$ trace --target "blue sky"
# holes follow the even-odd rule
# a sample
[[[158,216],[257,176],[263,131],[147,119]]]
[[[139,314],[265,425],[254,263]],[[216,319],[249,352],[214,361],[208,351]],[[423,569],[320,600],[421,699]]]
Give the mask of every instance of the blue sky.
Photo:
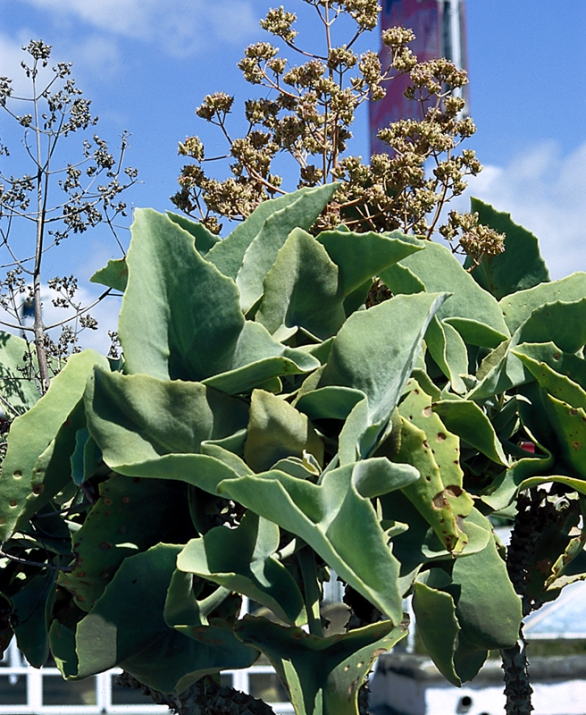
[[[168,198],[174,191],[181,164],[176,143],[191,134],[200,134],[211,151],[224,149],[218,135],[193,114],[205,94],[221,89],[243,100],[248,92],[236,66],[246,45],[265,36],[257,24],[268,8],[282,3],[305,18],[311,10],[300,0],[163,0],[0,0],[0,75],[16,76],[21,57],[20,46],[39,37],[53,46],[53,60],[71,61],[77,84],[93,102],[93,109],[100,118],[98,134],[114,143],[125,128],[132,134],[127,162],[139,169],[141,182],[127,198],[135,206],[151,206],[161,211],[171,207]],[[586,2],[582,0],[467,0],[471,112],[479,131],[469,142],[486,168],[471,188],[472,193],[513,214],[513,219],[537,233],[555,278],[586,267],[586,41]],[[72,255],[79,277],[87,277],[116,251],[98,230],[82,237]],[[357,120],[353,153],[368,155],[365,113]],[[379,49],[377,32],[362,41],[361,49]],[[10,127],[0,116],[0,138],[11,140]],[[311,36],[315,32],[308,18],[302,24]],[[64,257],[54,254],[58,266]]]

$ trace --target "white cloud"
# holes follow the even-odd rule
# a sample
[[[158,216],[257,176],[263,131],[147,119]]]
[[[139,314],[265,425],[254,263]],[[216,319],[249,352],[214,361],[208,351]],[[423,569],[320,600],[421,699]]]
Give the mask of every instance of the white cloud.
[[[23,0],[45,12],[50,11],[57,21],[77,20],[104,34],[159,44],[169,54],[176,57],[183,57],[209,48],[211,44],[218,41],[239,44],[257,30],[258,26],[251,0],[216,0],[212,4],[206,0],[192,0],[188,3],[183,0]]]
[[[577,270],[586,270],[586,155],[586,143],[566,156],[562,156],[559,146],[553,141],[540,145],[528,152],[516,157],[506,167],[486,166],[479,176],[469,180],[469,189],[467,193],[493,205],[497,210],[510,212],[513,220],[531,231],[538,237],[542,254],[550,270],[552,277],[557,279]]]

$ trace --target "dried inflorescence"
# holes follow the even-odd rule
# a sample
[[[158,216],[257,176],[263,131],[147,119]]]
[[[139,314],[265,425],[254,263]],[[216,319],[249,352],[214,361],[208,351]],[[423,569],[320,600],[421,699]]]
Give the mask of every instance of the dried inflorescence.
[[[297,43],[296,15],[282,8],[270,9],[260,26],[302,57],[302,64],[292,65],[271,42],[258,42],[248,47],[239,65],[246,81],[269,91],[262,97],[245,101],[246,136],[232,139],[227,124],[235,98],[221,92],[206,96],[195,114],[220,128],[229,145],[227,156],[209,158],[199,137],[189,137],[179,145],[179,154],[193,160],[184,166],[179,178],[180,190],[172,199],[181,210],[203,221],[215,234],[221,230],[221,217],[239,221],[247,217],[262,201],[283,194],[283,177],[274,170],[274,160],[281,154],[289,155],[297,164],[298,188],[339,181],[341,186],[313,229],[317,231],[343,223],[355,231],[385,231],[397,229],[430,238],[440,224],[441,209],[449,199],[464,192],[466,175],[476,175],[482,168],[473,151],[459,149],[461,143],[475,132],[474,122],[463,115],[464,101],[458,94],[467,81],[466,73],[444,58],[420,63],[408,47],[414,38],[413,31],[395,26],[382,32],[382,43],[388,49],[386,65],[372,50],[359,55],[352,49],[359,35],[376,27],[380,8],[375,0],[336,2],[332,0],[303,0],[316,10],[324,29],[324,53],[309,52]],[[401,120],[379,131],[379,139],[388,146],[388,153],[373,155],[368,165],[360,157],[346,155],[356,110],[364,102],[384,99],[390,80],[407,73],[411,81],[405,94],[420,107],[420,120]],[[475,265],[487,252],[482,249],[490,243],[476,224],[466,230],[457,248],[471,251]],[[345,44],[336,46],[332,39],[334,22],[341,14],[349,14],[355,21],[354,33]],[[205,162],[230,158],[231,176],[223,181],[209,176],[204,169]],[[460,230],[452,220],[450,240]]]
[[[117,241],[115,221],[126,215],[127,207],[120,195],[137,181],[137,170],[123,165],[129,136],[123,133],[118,153],[113,153],[106,142],[92,131],[98,120],[91,111],[91,102],[83,96],[71,76],[71,64],[59,63],[47,70],[52,48],[41,41],[31,41],[23,50],[28,56],[22,67],[31,84],[30,96],[15,97],[10,78],[0,76],[0,107],[23,128],[24,161],[32,162],[32,171],[18,175],[9,171],[11,156],[7,147],[0,145],[0,156],[8,157],[0,168],[0,242],[7,252],[6,266],[14,266],[0,281],[0,305],[8,314],[1,322],[3,326],[32,337],[37,355],[38,369],[29,361],[32,372],[39,371],[41,383],[46,390],[50,373],[60,369],[61,360],[76,349],[77,335],[82,328],[96,329],[96,321],[87,312],[88,307],[74,301],[78,283],[73,278],[54,278],[47,284],[58,293],[53,305],[73,310],[73,315],[51,325],[44,325],[41,304],[41,284],[46,282],[43,270],[43,257],[48,249],[58,245],[72,234],[80,234],[102,222],[110,226]],[[63,139],[78,132],[84,133],[80,154],[69,161],[57,162]],[[12,230],[20,220],[31,229],[22,233],[17,246]],[[49,338],[47,330],[62,328],[62,335],[54,341]],[[19,113],[23,106],[30,111]],[[24,318],[32,318],[32,325]]]
[[[472,269],[480,264],[484,258],[502,253],[505,249],[505,234],[500,233],[493,229],[479,224],[478,213],[460,213],[452,210],[448,216],[448,222],[439,229],[441,234],[450,244],[454,253],[463,253],[470,257]]]

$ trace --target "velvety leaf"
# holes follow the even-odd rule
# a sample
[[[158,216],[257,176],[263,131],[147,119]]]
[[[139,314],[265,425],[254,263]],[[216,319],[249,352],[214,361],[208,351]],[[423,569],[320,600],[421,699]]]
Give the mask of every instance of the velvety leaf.
[[[144,480],[114,475],[99,486],[99,497],[80,529],[72,537],[72,546],[75,559],[72,571],[68,573],[60,573],[58,583],[73,595],[76,603],[84,611],[89,612],[112,579],[124,559],[148,548],[161,541],[172,543],[177,541],[184,542],[193,534],[184,485],[163,480]]]
[[[283,376],[301,374],[312,371],[320,366],[319,359],[307,351],[288,347],[273,339],[263,325],[247,320],[237,342],[231,364],[227,370],[204,380],[205,384],[229,394],[238,394],[249,393],[255,388],[261,388],[268,380]]]
[[[322,638],[308,634],[298,628],[284,628],[265,619],[246,616],[236,627],[236,633],[243,642],[251,645],[265,653],[288,690],[296,715],[356,715],[358,691],[364,679],[370,670],[377,656],[391,648],[407,634],[407,628],[403,623],[394,627],[389,621],[383,621],[353,630],[349,633]]]
[[[33,407],[40,398],[40,394],[34,380],[25,377],[25,362],[24,357],[29,354],[29,347],[24,339],[0,330],[0,394],[3,399],[2,408],[10,419],[23,413]]]
[[[468,373],[468,355],[465,343],[457,330],[451,325],[434,318],[428,328],[425,339],[429,352],[443,373],[450,381],[452,389],[459,394],[466,393],[466,386],[461,377]]]
[[[347,320],[335,339],[329,359],[318,386],[344,386],[362,391],[368,398],[367,411],[360,419],[366,421],[356,429],[359,435],[363,434],[369,426],[380,424],[379,428],[361,446],[361,456],[367,456],[376,445],[380,433],[384,431],[413,368],[428,324],[446,298],[446,294],[421,294],[397,296],[368,310],[355,313]],[[355,461],[355,456],[348,461]]]
[[[498,511],[510,505],[520,489],[526,488],[524,485],[531,481],[534,475],[550,471],[554,463],[554,459],[552,454],[539,445],[540,450],[546,451],[545,456],[528,457],[522,458],[515,462],[505,473],[500,480],[494,483],[488,493],[482,495],[481,500],[493,510]]]
[[[456,686],[460,686],[462,682],[454,667],[454,658],[460,626],[456,617],[454,600],[450,594],[429,587],[423,583],[416,582],[414,586],[413,609],[416,617],[417,631],[437,668],[447,680]]]
[[[518,329],[515,334],[516,338],[512,342],[511,349],[515,344],[528,343],[553,342],[564,352],[574,353],[586,343],[586,298],[572,302],[559,301],[546,304],[535,309],[528,318]],[[555,285],[552,283],[544,285]]]
[[[509,213],[497,211],[491,206],[476,198],[471,198],[471,211],[478,213],[480,225],[486,226],[506,235],[504,243],[504,252],[484,259],[481,264],[474,269],[471,274],[476,281],[499,300],[508,295],[537,286],[550,280],[549,273],[539,250],[537,238],[525,228],[513,222]],[[467,257],[464,266],[468,269],[473,262]]]
[[[262,202],[244,222],[237,226],[229,236],[219,242],[209,253],[207,257],[223,274],[235,280],[242,266],[246,251],[263,230],[267,220],[274,215],[277,219],[275,223],[280,223],[284,241],[289,233],[295,228],[309,229],[330,199],[338,184],[329,184],[323,187],[311,188],[303,188],[295,192],[286,194],[278,198]],[[286,213],[282,213],[289,208],[293,210]]]
[[[127,287],[128,277],[128,268],[126,262],[126,258],[114,259],[109,260],[106,266],[93,274],[90,279],[90,282],[101,284],[123,293]]]
[[[277,525],[248,511],[237,528],[230,529],[220,526],[210,530],[203,537],[191,540],[177,557],[177,568],[223,586],[229,590],[239,593],[268,608],[279,618],[292,624],[302,625],[307,619],[302,595],[295,581],[275,555],[279,547],[279,529]]]
[[[338,188],[338,184],[326,184],[321,186],[304,190],[302,189],[295,193],[296,200],[284,208],[271,214],[246,249],[236,279],[240,294],[240,305],[245,314],[263,294],[263,283],[281,248],[292,230],[298,228],[308,230]],[[214,261],[211,252],[210,260]]]
[[[508,576],[505,562],[498,552],[494,538],[491,538],[484,550],[478,553],[456,559],[452,572],[452,580],[458,592],[456,614],[466,637],[468,644],[482,650],[500,649],[512,647],[518,638],[522,616],[521,599],[516,593]]]
[[[301,538],[314,549],[337,574],[383,612],[397,625],[401,620],[402,604],[397,584],[399,564],[388,548],[386,539],[370,500],[359,493],[353,481],[354,464],[325,473],[320,486],[276,471],[226,480],[219,487],[220,493],[235,500]]]
[[[230,368],[236,345],[244,324],[244,318],[240,310],[238,292],[234,282],[220,273],[217,268],[199,255],[194,246],[193,237],[169,218],[152,210],[137,210],[132,229],[132,241],[126,258],[129,276],[120,314],[119,333],[125,356],[125,371],[130,374],[141,373],[164,379],[178,379],[199,381]]]
[[[551,407],[550,414],[551,423],[558,439],[560,455],[581,475],[586,479],[586,410],[579,407],[577,408],[548,394],[547,401]]]
[[[97,369],[87,385],[85,400],[89,430],[103,452],[104,459],[111,467],[142,462],[167,454],[198,453],[203,440],[223,438],[246,426],[248,419],[248,410],[245,404],[238,400],[199,383],[163,380],[145,375],[124,375]]]
[[[319,463],[323,460],[323,443],[309,422],[307,416],[297,410],[282,398],[261,390],[255,390],[252,394],[248,429],[244,452],[245,461],[255,471],[259,472],[269,470],[278,460],[291,456],[302,457],[305,451],[313,454]]]
[[[475,403],[469,400],[442,400],[432,403],[432,410],[440,416],[443,422],[450,431],[496,463],[508,466],[509,462],[490,420],[483,410]]]
[[[218,243],[222,240],[220,237],[214,234],[206,228],[204,224],[198,221],[193,221],[186,216],[168,211],[166,211],[166,215],[183,229],[192,235],[195,241],[195,247],[199,254],[203,257]]]
[[[521,345],[519,350],[512,351],[523,363],[534,376],[539,385],[551,396],[574,407],[579,407],[586,410],[586,392],[581,386],[564,375],[560,374],[553,369],[545,362],[534,358],[523,349],[529,347],[526,345]],[[556,353],[561,359],[561,352]]]
[[[306,414],[311,420],[320,419],[334,419],[345,420],[357,403],[366,398],[363,392],[348,387],[336,386],[329,386],[313,390],[301,396],[295,406],[300,411]]]
[[[339,285],[339,269],[319,242],[309,234],[298,228],[291,232],[278,254],[264,281],[264,294],[255,319],[263,324],[271,334],[278,334],[281,327],[292,328],[301,326],[322,340],[336,334],[346,318],[343,306],[344,294]]]
[[[360,287],[369,279],[380,274],[385,269],[413,253],[423,250],[425,242],[419,240],[396,231],[391,233],[381,234],[371,232],[365,233],[357,233],[337,230],[321,232],[316,238],[324,247],[331,259],[339,267],[340,292],[345,296],[349,295]]]
[[[545,343],[525,343],[517,346],[514,350],[515,355],[523,360],[528,368],[530,360],[536,363],[548,365],[555,372],[566,377],[586,390],[586,360],[573,353],[566,353],[560,350],[552,341]],[[527,356],[524,360],[522,356]]]
[[[511,333],[518,329],[531,315],[535,309],[540,308],[546,304],[561,301],[571,302],[581,300],[586,294],[586,272],[578,272],[559,280],[547,283],[543,283],[527,290],[520,290],[501,299],[499,304]],[[546,340],[554,340],[550,335]],[[527,338],[526,342],[531,342]]]
[[[440,244],[428,242],[424,251],[412,254],[397,264],[381,273],[381,278],[393,292],[416,292],[418,282],[427,292],[448,291],[453,294],[438,311],[437,317],[450,323],[459,331],[466,343],[492,347],[508,337],[509,333],[498,304],[494,297],[479,286],[449,250]],[[407,270],[417,279],[408,278]]]
[[[52,470],[53,479],[50,484],[45,484],[45,472],[39,470],[47,468],[47,460],[43,460],[36,472],[37,460],[50,449],[51,457],[55,448],[53,442],[61,431],[60,442],[67,445],[57,451],[60,458],[71,445],[71,450],[64,456],[68,462],[75,443],[76,426],[63,424],[79,402],[84,390],[87,377],[96,364],[108,367],[107,359],[92,350],[86,350],[70,357],[61,373],[54,378],[47,393],[30,410],[14,420],[8,438],[8,450],[4,460],[0,485],[2,489],[2,498],[0,502],[0,539],[5,540],[10,536],[19,517],[32,513],[55,494],[69,477],[67,472],[59,474]],[[65,432],[71,432],[71,439],[65,436]]]
[[[526,479],[519,484],[519,490],[524,490],[552,483],[552,482],[562,484],[579,493],[586,495],[586,480],[560,475],[550,475],[542,477],[540,476],[531,477]]]
[[[80,665],[74,679],[83,678],[118,665],[147,685],[163,692],[177,694],[204,675],[225,669],[249,667],[258,655],[254,649],[239,645],[228,625],[221,629],[226,638],[218,638],[219,625],[206,631],[206,626],[193,626],[191,638],[166,625],[163,615],[167,593],[175,568],[176,558],[182,547],[168,544],[159,544],[145,552],[126,558],[92,611],[78,624],[76,634],[76,649]]]

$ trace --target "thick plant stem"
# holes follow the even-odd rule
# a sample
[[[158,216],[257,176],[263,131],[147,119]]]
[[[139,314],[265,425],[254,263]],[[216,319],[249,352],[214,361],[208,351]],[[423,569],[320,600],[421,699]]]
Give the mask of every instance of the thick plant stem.
[[[528,670],[528,662],[526,654],[526,645],[521,628],[519,639],[513,648],[501,650],[502,664],[504,672],[506,704],[505,709],[506,715],[529,715],[533,710],[531,695],[533,691],[530,682]]]
[[[527,616],[534,608],[538,608],[541,604],[534,603],[527,592],[527,572],[534,555],[537,539],[542,529],[546,512],[543,493],[538,490],[531,490],[520,495],[517,504],[518,509],[507,553],[507,570],[513,586],[522,600],[523,616]],[[506,703],[505,712],[509,715],[528,715],[533,709],[531,697],[532,693],[529,678],[526,645],[521,627],[518,640],[514,647],[501,650],[502,665],[504,673]]]
[[[127,687],[140,690],[158,704],[167,705],[174,714],[181,715],[276,715],[271,707],[262,701],[235,689],[221,686],[209,676],[205,676],[177,696],[160,692],[142,683],[127,672],[123,672],[117,679],[118,684]]]

